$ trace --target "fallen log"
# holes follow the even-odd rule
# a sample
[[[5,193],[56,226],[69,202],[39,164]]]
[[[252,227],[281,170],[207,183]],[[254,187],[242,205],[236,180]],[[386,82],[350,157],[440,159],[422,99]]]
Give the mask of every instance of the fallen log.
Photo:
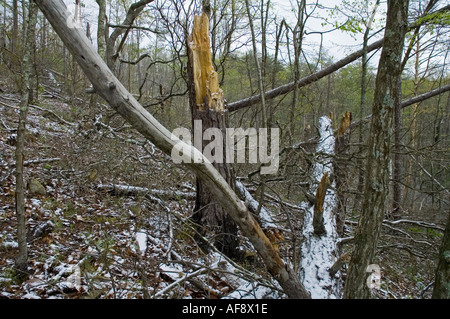
[[[308,289],[313,299],[328,299],[341,298],[343,281],[342,277],[337,274],[331,275],[329,271],[336,262],[339,255],[338,238],[339,240],[335,218],[335,211],[337,203],[336,196],[334,189],[334,181],[329,189],[328,187],[329,181],[328,176],[333,174],[333,166],[329,156],[334,156],[335,148],[335,141],[330,119],[322,116],[319,120],[319,128],[320,138],[316,150],[316,152],[321,154],[314,163],[311,175],[314,181],[309,192],[318,194],[314,204],[306,209],[303,224],[302,234],[304,238],[301,248],[301,256],[299,274],[306,289]]]
[[[155,196],[165,199],[175,200],[180,199],[195,200],[196,194],[195,192],[185,192],[177,190],[164,190],[133,186],[128,185],[114,184],[98,184],[97,189],[102,191],[106,191],[111,194],[117,195],[134,196],[145,196],[149,194]]]

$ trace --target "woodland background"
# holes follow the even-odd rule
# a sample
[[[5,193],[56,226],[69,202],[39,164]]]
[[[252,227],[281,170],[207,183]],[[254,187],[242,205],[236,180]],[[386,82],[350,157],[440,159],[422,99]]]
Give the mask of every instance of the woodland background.
[[[214,249],[207,254],[199,245],[191,218],[195,204],[196,178],[190,171],[172,163],[171,159],[139,134],[96,94],[92,94],[91,84],[42,13],[38,10],[35,23],[29,17],[28,1],[0,1],[0,298],[197,298],[286,297],[274,282],[251,244],[241,237],[241,257],[232,261]],[[334,156],[333,161],[345,166],[345,199],[340,204],[345,213],[341,248],[342,254],[351,253],[364,195],[363,185],[370,122],[364,119],[371,114],[379,54],[379,49],[367,52],[353,62],[265,102],[263,118],[260,103],[227,112],[228,127],[278,127],[280,131],[280,166],[277,175],[260,176],[258,165],[244,164],[234,165],[235,174],[259,203],[269,209],[277,225],[277,232],[271,239],[283,258],[297,271],[300,263],[304,209],[301,203],[310,201],[311,167],[320,155],[316,151],[319,117],[329,116],[336,131],[344,113],[351,112],[353,121],[346,150]],[[212,60],[228,105],[276,88],[334,66],[340,60],[382,38],[386,21],[386,2],[365,0],[328,2],[299,0],[291,2],[216,0],[210,3]],[[394,124],[396,139],[392,141],[390,176],[391,190],[385,200],[387,208],[374,262],[382,267],[381,289],[371,290],[371,298],[430,298],[449,211],[449,127],[450,93],[443,93],[402,108]],[[66,2],[75,19],[114,73],[145,109],[171,131],[178,127],[191,127],[192,117],[189,105],[189,85],[186,37],[191,32],[193,15],[205,9],[205,3],[179,1],[78,0]],[[449,2],[412,0],[409,4],[409,29],[405,41],[401,80],[401,100],[406,101],[449,84]],[[27,100],[26,133],[23,145],[24,210],[27,222],[28,264],[25,277],[17,274],[16,260],[18,250],[16,209],[17,189],[16,150],[21,144],[18,134],[22,105],[26,56],[30,62],[29,74],[32,80]],[[67,284],[77,271],[82,272],[80,287]],[[337,39],[344,36],[350,40],[344,45]],[[348,268],[344,265],[341,271],[343,279]],[[112,185],[132,186],[123,190]]]

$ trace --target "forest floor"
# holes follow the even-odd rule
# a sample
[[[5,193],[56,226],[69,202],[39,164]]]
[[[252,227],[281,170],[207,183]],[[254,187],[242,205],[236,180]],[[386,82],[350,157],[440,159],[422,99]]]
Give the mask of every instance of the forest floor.
[[[212,248],[207,254],[197,247],[193,238],[195,231],[189,220],[193,210],[193,176],[179,167],[172,166],[169,158],[137,135],[135,140],[125,139],[106,128],[95,125],[95,117],[86,114],[83,101],[77,100],[70,105],[47,93],[38,106],[29,108],[25,157],[25,179],[28,184],[26,198],[30,269],[28,279],[20,283],[14,275],[14,262],[17,251],[16,231],[14,157],[19,98],[18,94],[2,94],[0,98],[1,129],[0,136],[0,298],[236,298],[277,297],[282,295],[257,262],[236,264]],[[130,185],[150,190],[145,192],[127,194],[115,192],[112,185]],[[71,120],[83,113],[86,121],[78,121],[81,125],[72,124]],[[43,186],[43,192],[32,190],[31,183]],[[254,253],[249,251],[249,259],[254,259]]]
[[[18,94],[2,92],[0,99],[0,298],[283,298],[284,296],[270,278],[249,243],[244,241],[242,247],[247,257],[239,262],[231,261],[212,248],[208,253],[201,252],[193,239],[195,231],[189,221],[193,209],[194,175],[172,164],[169,158],[138,135],[129,133],[133,130],[116,115],[101,120],[87,110],[89,101],[61,99],[56,90],[47,89],[40,97],[39,104],[29,110],[25,157],[25,178],[28,183],[26,209],[29,232],[29,275],[25,281],[18,281],[14,275],[14,261],[17,250],[16,232],[14,159],[16,130],[18,118]],[[406,223],[384,227],[378,257],[382,272],[382,289],[373,294],[373,298],[429,298],[441,235],[439,228],[424,227]],[[110,185],[127,185],[146,188],[148,192],[120,194]],[[356,217],[348,220],[350,229],[355,227]],[[43,190],[31,190],[34,183],[43,186]],[[300,224],[296,228],[300,234]]]

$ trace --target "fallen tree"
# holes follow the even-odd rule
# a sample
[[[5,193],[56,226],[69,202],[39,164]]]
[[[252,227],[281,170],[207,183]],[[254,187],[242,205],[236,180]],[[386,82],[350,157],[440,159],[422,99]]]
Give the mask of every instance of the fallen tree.
[[[338,260],[339,254],[338,242],[339,236],[336,223],[336,216],[337,200],[334,181],[331,186],[328,176],[333,174],[333,163],[330,159],[335,153],[335,141],[330,119],[322,116],[319,120],[319,130],[320,138],[316,150],[317,154],[321,154],[313,165],[312,174],[314,181],[311,186],[310,192],[316,194],[316,199],[314,205],[307,205],[303,225],[302,234],[304,238],[301,249],[301,258],[299,271],[299,275],[303,283],[311,294],[312,298],[319,299],[336,299],[342,297],[342,291],[343,281],[342,276],[335,272],[331,271]]]
[[[196,196],[195,192],[186,192],[175,190],[167,190],[153,189],[144,187],[140,187],[128,185],[116,184],[98,184],[96,189],[103,191],[116,195],[121,195],[130,196],[128,195],[137,196],[145,196],[149,194],[151,195],[160,197],[166,199],[176,199],[180,198],[189,200],[193,200]]]
[[[363,48],[353,53],[333,64],[319,71],[305,77],[296,82],[291,82],[268,91],[264,93],[264,99],[272,99],[278,96],[286,94],[294,90],[295,87],[300,88],[308,85],[325,77],[360,58],[363,53]],[[228,111],[232,112],[258,103],[261,101],[261,95],[258,94],[235,102],[229,103],[227,106]],[[367,52],[371,52],[382,47],[383,43],[383,39],[382,39],[373,43],[367,47]]]
[[[413,104],[419,103],[423,101],[433,97],[444,93],[450,91],[450,84],[446,84],[436,88],[432,90],[416,96],[402,101],[400,105],[402,109],[409,106]],[[360,125],[367,122],[372,118],[372,114],[370,114],[365,117],[361,119],[355,121],[350,124],[350,129],[354,129]]]
[[[329,75],[362,57],[365,52],[366,54],[381,48],[384,42],[384,38],[369,45],[365,48],[355,51],[342,59],[328,66],[321,70],[302,78],[295,82],[291,82],[265,92],[263,96],[265,100],[271,99],[288,93],[292,91],[296,88],[301,88],[319,80]],[[419,17],[412,23],[408,27],[408,31],[424,24],[431,23],[433,17],[446,12],[450,10],[450,6],[448,5],[433,12],[426,11],[423,15]],[[232,112],[259,103],[262,95],[258,94],[241,100],[229,103],[227,106],[228,111]]]
[[[309,294],[290,265],[284,263],[279,254],[265,234],[249,210],[207,158],[198,150],[175,137],[146,110],[137,101],[126,89],[110,70],[81,30],[73,27],[74,23],[68,23],[72,18],[62,0],[35,0],[39,7],[91,82],[96,92],[108,102],[111,107],[115,110],[137,130],[157,147],[167,154],[171,154],[174,147],[180,147],[184,150],[189,150],[190,158],[196,159],[184,164],[210,188],[219,203],[226,208],[227,212],[240,228],[245,236],[249,239],[262,258],[270,274],[276,279],[287,295],[291,298],[310,298]]]

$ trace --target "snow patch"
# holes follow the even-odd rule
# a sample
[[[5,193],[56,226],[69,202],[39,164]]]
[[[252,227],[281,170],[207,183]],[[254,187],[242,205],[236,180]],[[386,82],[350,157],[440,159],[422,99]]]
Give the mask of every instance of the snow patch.
[[[341,298],[342,286],[342,281],[338,272],[333,278],[328,271],[337,259],[337,244],[339,237],[337,233],[334,212],[336,207],[337,201],[336,195],[334,189],[328,189],[326,193],[323,209],[324,224],[326,233],[320,237],[314,234],[314,229],[312,223],[314,211],[314,206],[309,207],[305,213],[304,224],[302,232],[304,240],[302,246],[302,255],[299,273],[300,278],[313,299],[334,299]],[[316,151],[319,155],[313,169],[312,176],[314,183],[309,191],[315,195],[319,183],[322,177],[327,172],[330,176],[332,173],[332,161],[330,155],[334,154],[335,137],[334,139],[330,118],[322,117],[319,120],[319,130],[320,138]],[[334,183],[330,186],[334,187]]]
[[[241,182],[237,181],[236,182],[236,187],[238,191],[244,199],[246,204],[250,207],[250,210],[255,212],[258,210],[259,204],[253,197]],[[278,228],[278,227],[274,222],[269,211],[264,207],[261,207],[258,218],[261,220],[261,224],[263,228]]]
[[[141,231],[140,231],[136,233],[136,240],[140,253],[143,254],[146,252],[147,248],[147,235],[145,232]]]

